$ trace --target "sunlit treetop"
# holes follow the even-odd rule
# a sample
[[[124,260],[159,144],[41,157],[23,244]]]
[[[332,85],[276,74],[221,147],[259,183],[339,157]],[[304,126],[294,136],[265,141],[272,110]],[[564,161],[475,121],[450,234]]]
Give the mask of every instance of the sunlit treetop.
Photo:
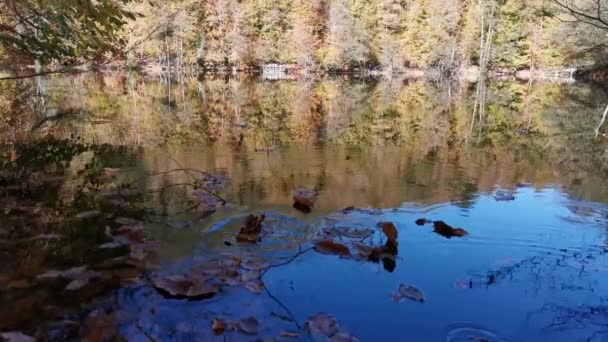
[[[29,58],[45,62],[71,57],[80,58],[88,60],[96,59],[108,52],[118,52],[120,47],[124,45],[124,40],[119,33],[128,20],[137,18],[137,14],[128,11],[125,6],[132,0],[0,0],[0,47],[13,55]]]

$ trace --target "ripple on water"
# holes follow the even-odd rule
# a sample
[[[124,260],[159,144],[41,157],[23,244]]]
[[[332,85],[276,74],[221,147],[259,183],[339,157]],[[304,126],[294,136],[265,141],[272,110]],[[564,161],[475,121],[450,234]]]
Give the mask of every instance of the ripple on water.
[[[516,341],[510,338],[502,337],[492,331],[481,326],[469,323],[457,323],[459,324],[454,324],[448,327],[446,337],[446,342],[513,342]]]

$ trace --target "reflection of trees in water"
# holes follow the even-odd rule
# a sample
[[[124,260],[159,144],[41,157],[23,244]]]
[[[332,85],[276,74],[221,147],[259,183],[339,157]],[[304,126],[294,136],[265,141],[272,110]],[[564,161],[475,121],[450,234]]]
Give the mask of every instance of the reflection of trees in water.
[[[555,291],[559,293],[570,292],[569,298],[576,298],[577,306],[565,304],[547,303],[537,310],[528,313],[526,318],[536,326],[540,326],[545,332],[564,332],[574,330],[582,330],[584,340],[593,341],[597,338],[606,337],[608,332],[605,328],[608,321],[608,304],[598,291],[598,270],[605,261],[606,250],[600,246],[583,250],[577,248],[561,249],[530,257],[510,265],[486,272],[471,272],[471,280],[469,284],[471,288],[482,287],[499,286],[505,283],[519,283],[535,295],[541,295],[550,291]],[[596,302],[593,304],[584,304],[590,301]]]
[[[567,179],[575,189],[599,189],[591,185],[600,181],[600,171],[608,169],[607,160],[601,158],[605,153],[604,143],[594,137],[598,120],[597,115],[605,105],[599,98],[601,90],[585,85],[532,84],[502,81],[488,83],[484,92],[484,112],[475,111],[476,86],[435,83],[418,80],[355,80],[343,78],[273,82],[261,82],[250,77],[192,78],[164,75],[152,79],[133,74],[74,75],[44,78],[48,107],[71,115],[61,115],[45,121],[37,121],[42,132],[52,126],[63,127],[88,141],[125,145],[152,146],[167,143],[189,144],[207,142],[247,151],[269,145],[307,145],[325,141],[351,147],[364,148],[371,145],[398,145],[408,150],[410,160],[401,167],[418,163],[435,164],[427,172],[440,186],[462,194],[462,199],[468,198],[479,189],[487,188],[499,181],[506,183],[546,178],[556,170],[565,171],[558,176]],[[0,94],[1,100],[11,102],[4,111],[23,121],[16,102],[30,106],[31,92],[15,90]],[[426,175],[407,173],[409,186],[425,185]],[[36,89],[32,79],[9,86]],[[27,125],[19,123],[10,125],[22,129]],[[388,172],[387,176],[398,177],[402,174]],[[435,156],[428,162],[423,156]],[[22,112],[36,112],[26,107]],[[383,166],[376,171],[384,174]]]
[[[581,341],[605,341],[608,336],[608,329],[605,328],[608,324],[608,303],[602,298],[599,305],[582,305],[575,307],[561,305],[550,303],[545,305],[538,310],[528,315],[528,319],[534,319],[540,316],[547,316],[551,317],[543,328],[546,331],[561,332],[567,332],[578,331]]]

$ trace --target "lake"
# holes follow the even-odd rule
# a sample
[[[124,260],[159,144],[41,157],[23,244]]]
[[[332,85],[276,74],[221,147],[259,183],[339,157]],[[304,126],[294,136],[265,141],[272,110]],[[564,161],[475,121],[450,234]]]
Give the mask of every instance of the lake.
[[[264,80],[253,76],[221,77],[146,76],[133,73],[85,73],[0,82],[1,143],[6,147],[0,155],[0,191],[3,195],[0,236],[0,331],[21,331],[42,340],[105,340],[119,336],[126,340],[263,341],[603,341],[608,339],[608,244],[608,142],[602,116],[607,96],[602,85],[586,83],[546,83],[496,80],[483,85],[416,79],[365,79],[345,76],[312,80]],[[297,190],[313,205],[293,206]]]

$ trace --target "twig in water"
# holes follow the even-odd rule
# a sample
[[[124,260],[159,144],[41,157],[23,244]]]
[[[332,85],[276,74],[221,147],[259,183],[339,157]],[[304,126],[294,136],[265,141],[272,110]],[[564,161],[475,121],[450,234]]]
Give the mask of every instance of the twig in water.
[[[267,267],[260,275],[262,278],[265,274],[267,272],[272,268],[279,267],[288,264],[292,262],[300,256],[309,251],[313,249],[312,247],[307,248],[303,250],[302,251],[301,246],[300,244],[299,250],[300,251],[285,261],[280,263],[274,264]]]

